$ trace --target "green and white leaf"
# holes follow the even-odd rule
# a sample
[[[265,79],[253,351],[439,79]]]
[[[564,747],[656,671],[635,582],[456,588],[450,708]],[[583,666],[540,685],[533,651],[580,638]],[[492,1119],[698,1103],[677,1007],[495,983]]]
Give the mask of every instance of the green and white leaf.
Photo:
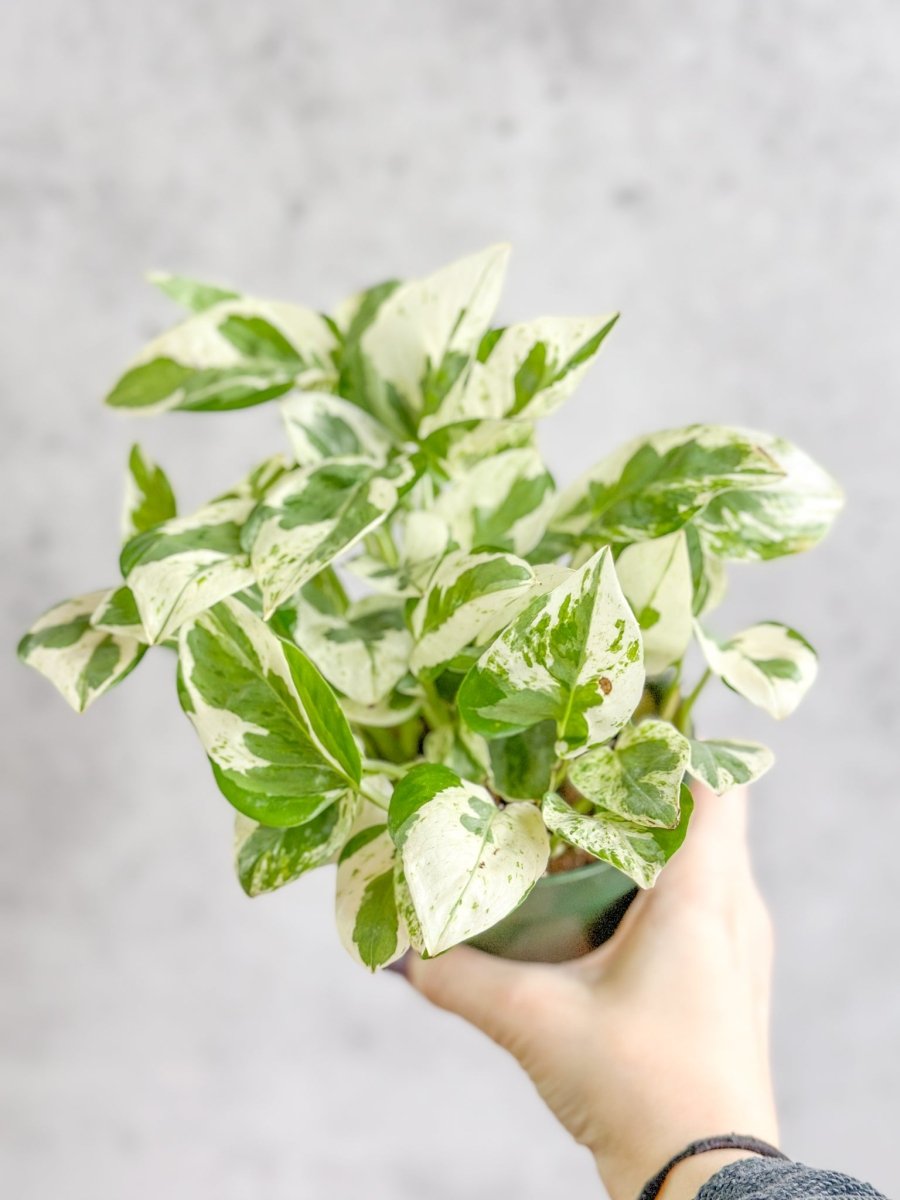
[[[617,315],[581,318],[547,317],[507,327],[484,339],[463,386],[452,391],[434,416],[422,421],[423,434],[456,421],[510,418],[536,420],[551,413],[575,390],[607,335],[616,323]]]
[[[133,537],[123,547],[120,564],[124,578],[134,597],[142,624],[151,643],[163,641],[187,622],[224,598],[251,585],[255,581],[248,556],[241,546],[241,528],[254,506],[253,499],[224,499],[215,501],[191,515],[167,521]]]
[[[434,511],[447,522],[454,540],[462,550],[487,548],[505,550],[520,555],[528,553],[539,541],[545,530],[555,504],[554,482],[536,448],[512,449],[481,461],[443,491],[434,506]]]
[[[176,503],[174,493],[163,469],[146,457],[138,444],[133,444],[129,456],[121,525],[123,541],[130,538],[176,516]]]
[[[544,871],[549,857],[549,838],[537,806],[517,802],[500,809],[486,789],[463,779],[450,770],[428,764],[415,768],[395,786],[389,816],[389,827],[402,856],[403,869],[428,955],[436,955],[494,925],[522,902]]]
[[[567,842],[614,866],[632,879],[641,888],[652,887],[665,865],[682,844],[686,835],[693,807],[693,799],[689,789],[685,785],[681,791],[679,824],[675,829],[635,825],[599,811],[593,815],[578,813],[553,791],[544,797],[542,812],[547,828]]]
[[[692,606],[695,618],[704,615],[718,607],[726,595],[728,586],[727,568],[723,562],[710,553],[695,525],[691,523],[683,528],[690,562],[693,597]]]
[[[143,627],[133,594],[127,585],[101,593],[102,599],[91,616],[90,623],[95,629],[136,640],[144,644],[149,644],[149,639]]]
[[[368,409],[370,404],[371,378],[372,373],[361,347],[362,337],[375,319],[380,308],[388,298],[400,285],[399,281],[389,280],[370,287],[350,297],[339,304],[332,314],[332,320],[340,335],[340,346],[338,354],[339,376],[336,392],[364,409]]]
[[[229,298],[202,310],[147,345],[106,397],[107,405],[150,413],[172,410],[219,411],[251,406],[283,395],[294,387],[320,388],[336,379],[332,356],[336,346],[335,335],[324,317],[312,310],[285,303]]]
[[[353,603],[344,616],[323,613],[303,598],[302,591],[293,610],[293,622],[288,634],[313,661],[330,684],[359,705],[374,706],[385,700],[408,671],[412,639],[405,625],[402,603],[389,597],[371,596]]]
[[[497,304],[510,248],[499,244],[455,262],[424,279],[402,284],[385,299],[359,341],[361,350],[371,370],[370,401],[372,414],[400,436],[414,435],[421,417],[435,411],[466,371]]]
[[[719,796],[738,786],[755,782],[770,769],[774,762],[774,755],[770,749],[759,743],[749,741],[712,739],[708,740],[691,740],[691,755],[688,772]]]
[[[517,603],[528,594],[535,578],[532,568],[514,555],[492,551],[471,554],[455,551],[447,555],[435,571],[422,598],[413,611],[410,622],[415,645],[410,658],[410,667],[416,675],[445,664],[470,643],[488,639],[510,619]]]
[[[228,598],[181,629],[179,640],[179,697],[209,757],[219,788],[238,811],[266,825],[290,827],[312,819],[337,799],[337,795],[358,785],[361,771],[360,756],[348,724],[331,689],[301,649],[276,636],[266,624],[239,601]]]
[[[403,870],[399,854],[397,854],[395,864],[395,875],[394,879],[395,899],[402,926],[405,926],[410,948],[425,959],[428,955],[418,916],[415,910]]]
[[[735,691],[777,719],[789,716],[796,708],[815,679],[817,671],[817,656],[810,644],[795,630],[777,622],[763,622],[739,633],[727,641],[718,641],[697,625],[697,637],[710,669]]]
[[[746,437],[752,437],[781,468],[783,476],[762,489],[736,489],[715,497],[696,517],[696,523],[710,551],[720,559],[733,561],[766,560],[811,549],[825,536],[843,505],[843,492],[835,480],[806,454],[786,440],[757,432],[747,432]]]
[[[727,427],[694,425],[633,440],[598,464],[562,495],[552,528],[594,541],[632,542],[661,537],[683,527],[718,494],[739,487],[746,489],[770,485],[782,476],[782,469],[763,446],[743,431]]]
[[[485,460],[512,450],[536,448],[535,426],[530,422],[518,420],[470,420],[441,427],[422,439],[421,447],[434,464],[439,475],[445,475],[450,479],[464,478],[470,470]]]
[[[385,809],[366,802],[355,822],[339,859],[336,888],[336,922],[342,944],[355,960],[373,971],[401,957],[409,947],[409,934],[398,904],[396,877],[399,866],[399,855],[387,830]]]
[[[569,778],[574,787],[595,805],[636,825],[672,828],[678,824],[680,811],[679,799],[681,787],[691,756],[690,742],[667,721],[648,719],[635,726],[626,726],[618,738],[615,748],[598,747],[575,759],[570,767]]]
[[[250,519],[244,533],[244,545],[249,548],[254,575],[262,590],[267,616],[311,578],[362,539],[393,511],[403,490],[413,482],[416,472],[409,459],[396,459],[380,469],[358,461],[334,460],[291,472],[272,489]]]
[[[139,662],[146,648],[138,639],[96,628],[91,623],[92,614],[113,594],[111,589],[86,594],[56,605],[40,617],[18,644],[17,652],[20,659],[50,681],[76,712],[83,712],[97,698],[127,675]]]
[[[224,301],[240,299],[240,293],[228,288],[195,280],[188,277],[160,272],[151,272],[148,277],[149,281],[176,303],[193,312],[201,312]]]
[[[623,591],[636,616],[641,629],[645,668],[649,677],[658,674],[682,658],[691,640],[693,632],[693,593],[691,567],[684,531],[677,531],[661,538],[632,544],[621,552],[616,562],[616,571]]]
[[[286,431],[297,463],[300,467],[315,465],[330,458],[357,459],[381,465],[386,462],[392,447],[392,441],[387,431],[359,406],[332,394],[321,392],[300,392],[287,396],[280,404]]]
[[[608,741],[626,724],[641,697],[645,678],[639,627],[618,583],[609,547],[605,547],[559,585],[530,603],[489,647],[463,681],[456,701],[462,716],[472,729],[489,738],[515,734],[549,719],[557,723],[558,753],[568,756],[588,746]]]
[[[496,738],[484,743],[488,749],[492,789],[507,800],[537,800],[550,789],[556,762],[556,726],[552,720],[547,720],[509,737]]]
[[[286,828],[279,828],[262,825],[240,814],[235,819],[235,865],[242,888],[251,897],[277,889],[291,882],[307,871],[333,861],[346,841],[359,805],[359,795],[347,790],[316,816],[300,825]]]
[[[279,480],[292,469],[292,464],[284,454],[276,454],[262,461],[228,491],[215,497],[215,501],[230,500],[252,500],[254,504],[263,499]]]

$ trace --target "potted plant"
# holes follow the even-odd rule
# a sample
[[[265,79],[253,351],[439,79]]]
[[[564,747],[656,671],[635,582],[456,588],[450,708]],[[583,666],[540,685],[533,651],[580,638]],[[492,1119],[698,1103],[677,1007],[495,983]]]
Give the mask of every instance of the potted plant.
[[[119,582],[59,604],[39,619],[19,644],[20,658],[49,678],[78,712],[129,674],[153,645],[176,651],[178,696],[206,752],[219,790],[237,811],[235,863],[240,884],[252,896],[286,885],[311,868],[337,863],[337,926],[346,949],[371,970],[387,965],[408,948],[433,956],[466,939],[514,955],[560,958],[596,941],[636,887],[650,888],[687,833],[692,805],[688,777],[721,792],[764,774],[773,755],[756,742],[695,738],[691,715],[696,696],[713,676],[778,719],[791,713],[815,678],[816,654],[799,632],[771,620],[721,637],[706,625],[725,589],[727,565],[807,550],[824,535],[842,503],[838,486],[807,455],[780,438],[736,428],[697,425],[643,436],[604,458],[580,480],[559,493],[538,451],[534,427],[578,386],[617,320],[615,316],[545,319],[492,327],[508,251],[496,245],[415,282],[379,284],[342,303],[331,315],[166,275],[154,281],[191,315],[146,347],[105,398],[108,405],[131,412],[223,411],[277,401],[287,435],[283,449],[196,512],[179,515],[168,477],[135,446],[129,458]],[[695,639],[706,665],[688,682],[683,662]]]

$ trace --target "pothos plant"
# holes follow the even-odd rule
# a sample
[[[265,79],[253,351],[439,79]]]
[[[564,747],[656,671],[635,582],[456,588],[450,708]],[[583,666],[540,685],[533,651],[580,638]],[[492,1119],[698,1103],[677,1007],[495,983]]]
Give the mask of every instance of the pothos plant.
[[[640,437],[605,457],[575,484],[559,493],[536,445],[535,426],[579,386],[617,317],[544,318],[502,327],[492,325],[508,251],[495,245],[417,282],[385,282],[352,297],[329,315],[167,275],[154,281],[192,314],[146,347],[105,398],[110,407],[136,413],[221,412],[277,401],[284,421],[285,448],[197,511],[180,516],[167,476],[135,445],[128,461],[120,582],[52,607],[23,638],[18,651],[80,712],[134,669],[151,645],[177,650],[177,694],[207,754],[219,789],[236,810],[237,877],[249,896],[279,888],[321,864],[337,863],[337,923],[344,946],[369,969],[384,966],[412,947],[432,956],[497,924],[572,847],[650,887],[685,838],[692,807],[688,776],[719,792],[760,777],[773,760],[765,746],[743,740],[707,740],[693,736],[691,707],[711,675],[778,719],[791,714],[814,679],[816,654],[798,631],[771,620],[722,636],[706,624],[725,590],[727,564],[773,559],[809,548],[823,536],[842,503],[838,486],[806,454],[780,438],[731,427],[695,425]],[[694,638],[707,665],[698,680],[685,683],[682,663]]]

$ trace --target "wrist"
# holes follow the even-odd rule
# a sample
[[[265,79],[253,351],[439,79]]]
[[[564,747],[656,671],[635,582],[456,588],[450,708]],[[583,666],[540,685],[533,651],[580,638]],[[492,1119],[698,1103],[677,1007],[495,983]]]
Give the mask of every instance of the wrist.
[[[598,1172],[611,1200],[638,1200],[644,1188],[666,1164],[697,1140],[696,1136],[683,1136],[679,1139],[674,1139],[663,1148],[646,1146],[637,1155],[617,1155],[609,1152],[593,1154]],[[660,1200],[693,1200],[700,1188],[722,1168],[737,1161],[759,1156],[755,1148],[744,1146],[728,1146],[720,1148],[699,1150],[673,1164],[669,1169],[657,1194]],[[771,1141],[762,1139],[763,1146],[777,1145],[777,1135],[770,1134]]]
[[[725,1166],[749,1158],[760,1157],[752,1151],[737,1149],[726,1149],[705,1152],[684,1160],[676,1165],[669,1174],[660,1193],[659,1200],[693,1200],[703,1185]]]

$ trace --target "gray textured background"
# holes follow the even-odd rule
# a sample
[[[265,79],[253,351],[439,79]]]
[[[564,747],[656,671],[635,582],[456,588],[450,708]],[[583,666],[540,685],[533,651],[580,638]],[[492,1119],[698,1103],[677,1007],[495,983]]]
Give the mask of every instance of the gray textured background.
[[[820,685],[794,719],[781,727],[718,695],[704,703],[706,728],[770,739],[781,763],[754,795],[756,859],[779,929],[775,1063],[787,1149],[804,1160],[858,1172],[890,1192],[900,1190],[896,1140],[900,1054],[896,656],[897,334],[900,19],[891,0],[610,4],[588,0],[341,3],[21,0],[7,9],[0,43],[3,481],[16,518],[4,520],[4,801],[0,810],[0,1171],[4,1194],[24,1198],[413,1198],[598,1195],[590,1162],[559,1133],[511,1062],[460,1023],[430,1010],[393,977],[368,978],[346,959],[331,928],[329,872],[250,904],[230,876],[230,818],[174,697],[169,657],[161,654],[79,721],[41,679],[10,663],[13,637],[49,602],[114,580],[122,461],[134,435],[168,466],[187,506],[228,485],[276,436],[269,411],[129,423],[98,406],[99,396],[128,356],[173,314],[140,280],[147,267],[181,270],[321,306],[385,274],[418,273],[500,237],[516,245],[503,316],[622,309],[625,316],[581,393],[545,430],[547,455],[563,480],[632,432],[701,418],[767,426],[796,438],[845,480],[850,505],[833,538],[809,558],[741,572],[719,628],[772,615],[795,622],[822,650]]]

